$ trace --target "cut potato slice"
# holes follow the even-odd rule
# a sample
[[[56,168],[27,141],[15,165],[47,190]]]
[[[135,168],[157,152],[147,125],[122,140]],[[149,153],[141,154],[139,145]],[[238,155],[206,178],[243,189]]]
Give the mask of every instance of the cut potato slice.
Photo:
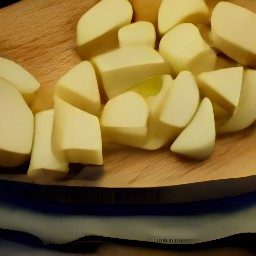
[[[173,141],[177,137],[178,133],[177,129],[169,126],[169,125],[164,123],[160,121],[160,115],[165,101],[168,93],[172,85],[173,81],[172,77],[169,75],[162,75],[162,87],[160,91],[148,101],[149,107],[148,130],[147,136],[144,142],[140,144],[140,148],[151,150],[155,150],[160,148],[167,144],[167,143]]]
[[[13,61],[5,58],[0,57],[0,78],[4,79],[8,81],[13,84],[16,88],[22,95],[24,99],[28,105],[31,105],[33,99],[36,91],[39,89],[40,85],[36,78],[32,75],[25,69],[21,66]]]
[[[194,77],[191,72],[187,71],[181,71],[178,75],[174,81],[168,92],[160,114],[160,121],[171,126],[172,127],[176,127],[177,129],[181,129],[185,127],[189,123],[193,116],[199,104],[199,92],[196,81],[195,81]]]
[[[217,4],[213,11],[211,18],[211,37],[215,45],[219,49],[228,56],[243,65],[248,66],[256,67],[256,43],[255,45],[256,37],[255,29],[256,25],[256,14],[252,12],[247,9],[231,3],[223,1]]]
[[[112,98],[130,89],[137,84],[148,78],[155,76],[164,74],[169,73],[169,68],[164,60],[157,51],[150,47],[145,47],[124,47],[98,56],[92,59],[92,61],[95,66],[98,73],[99,78],[102,82],[103,87],[108,98]]]
[[[1,118],[0,127],[0,166],[5,167],[15,167],[24,163],[28,160],[30,156],[33,138],[34,128],[34,117],[31,111],[20,93],[12,84],[7,81],[0,78],[0,120]]]
[[[194,24],[190,23],[183,23],[176,26],[167,32],[162,38],[159,45],[159,52],[170,66],[172,72],[176,75],[180,72],[184,70],[191,71],[194,75],[205,71],[213,70],[216,60],[216,54],[203,39],[198,29]]]
[[[202,93],[212,101],[216,103],[222,107],[226,110],[232,113],[237,106],[239,101],[242,84],[243,74],[243,67],[234,67],[232,68],[221,69],[217,70],[208,72],[204,72],[198,75],[197,79],[199,87]]]
[[[139,104],[144,106],[140,108],[144,108],[143,112],[143,116],[139,117],[139,120],[137,121],[143,129],[147,131],[147,133],[140,133],[140,137],[137,133],[133,133],[131,132],[126,134],[122,133],[113,134],[112,140],[116,142],[135,147],[150,150],[154,150],[160,148],[166,144],[174,139],[177,135],[176,129],[172,129],[170,126],[160,122],[159,117],[160,113],[168,91],[172,83],[172,79],[170,75],[161,75],[162,86],[159,92],[158,92],[153,96],[148,104],[149,112],[147,117],[145,111],[145,101],[142,105],[142,102]],[[134,109],[132,112],[136,112],[132,103],[128,103],[129,109],[126,111],[131,113],[130,108]],[[115,107],[112,112],[120,112]],[[120,95],[109,101],[111,101],[120,97]],[[135,122],[127,120],[124,122]],[[131,117],[132,120],[136,117]],[[160,81],[154,80],[158,83]],[[144,128],[146,124],[146,129]],[[104,134],[105,127],[103,131]],[[124,117],[120,118],[123,119]],[[140,102],[142,98],[141,97]]]
[[[102,151],[102,143],[100,127],[99,121],[98,117],[81,110],[73,106],[59,98],[60,97],[55,96],[54,101],[54,112],[55,110],[54,120],[52,140],[52,145],[54,152],[58,152],[63,151],[68,162],[73,163],[88,164],[92,164],[99,165],[103,164]]]
[[[171,76],[167,74],[161,76],[161,81],[162,85],[159,91],[160,92],[157,92],[149,103],[150,115],[155,117],[159,117],[163,106],[167,96],[167,94],[173,84],[173,80]]]
[[[131,4],[126,0],[103,0],[105,1],[100,1],[93,7],[82,16],[78,22],[77,27],[77,49],[79,53],[83,58],[88,59],[92,57],[108,51],[118,47],[118,29],[130,23],[132,18],[133,12]]]
[[[161,89],[163,84],[163,77],[161,76],[157,76],[147,79],[142,82],[131,88],[131,92],[132,91],[139,93],[142,96],[148,101],[149,101],[160,92]]]
[[[66,101],[70,104],[80,109],[90,113],[98,116],[100,112],[101,107],[101,103],[98,85],[96,75],[94,69],[92,65],[89,61],[82,61],[70,70],[59,80],[55,86],[55,94],[59,97]]]
[[[34,179],[41,178],[50,178],[57,179],[62,178],[68,173],[69,167],[68,163],[64,157],[64,154],[55,154],[52,149],[51,143],[52,131],[54,116],[54,109],[49,109],[51,110],[46,110],[35,114],[35,129],[33,145],[31,154],[31,158],[29,168],[27,173],[29,177]]]
[[[163,0],[161,3],[158,14],[158,29],[161,35],[165,34],[169,30],[178,24],[187,22],[194,23],[209,23],[209,9],[204,0]]]
[[[102,112],[101,119],[100,118],[101,127],[103,132],[110,141],[119,143],[127,145],[132,145],[137,143],[140,138],[145,138],[147,131],[147,121],[149,113],[149,109],[147,104],[145,100],[142,96],[137,93],[132,91],[128,91],[113,98],[107,102]]]
[[[142,46],[155,47],[156,35],[155,28],[153,24],[149,22],[145,21],[139,21],[132,23],[125,26],[119,29],[118,33],[119,47],[136,46]]]
[[[171,146],[171,151],[188,157],[196,159],[201,160],[208,158],[212,154],[215,144],[215,136],[216,138],[215,126],[213,110],[211,102],[208,98],[204,98],[201,103],[194,117],[188,126],[184,129]]]
[[[227,132],[232,132],[239,131],[248,127],[256,120],[256,70],[253,70],[249,69],[244,72],[243,83],[242,87],[241,94],[238,106],[229,120],[222,125],[218,131],[222,133]]]

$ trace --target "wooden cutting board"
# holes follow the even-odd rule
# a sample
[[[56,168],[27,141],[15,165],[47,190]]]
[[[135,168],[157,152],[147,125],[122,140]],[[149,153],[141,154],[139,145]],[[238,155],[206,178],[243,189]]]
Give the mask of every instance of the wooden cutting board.
[[[51,181],[37,181],[37,183],[59,186],[79,187],[120,188],[176,188],[182,185],[183,189],[190,184],[197,184],[193,187],[189,186],[181,193],[187,193],[187,200],[192,193],[191,188],[197,190],[197,198],[207,198],[207,192],[212,197],[235,194],[256,190],[256,131],[255,126],[238,133],[217,138],[215,151],[209,159],[201,162],[192,161],[172,154],[168,148],[152,151],[143,150],[114,145],[103,149],[104,165],[100,167],[88,166],[83,168],[75,165],[68,178],[62,181],[55,182]],[[53,104],[52,95],[54,85],[61,76],[81,60],[75,51],[76,25],[79,18],[98,1],[95,0],[24,0],[0,10],[0,56],[11,59],[20,64],[33,74],[41,82],[41,87],[32,106],[34,112],[52,108]],[[132,0],[134,11],[134,20],[148,20],[156,25],[157,13],[161,0]],[[0,179],[30,183],[25,174],[4,174],[0,174]],[[256,11],[256,2],[251,0],[245,1],[234,1]],[[210,184],[203,188],[212,192],[198,190],[201,183]],[[26,172],[26,166],[17,171]]]

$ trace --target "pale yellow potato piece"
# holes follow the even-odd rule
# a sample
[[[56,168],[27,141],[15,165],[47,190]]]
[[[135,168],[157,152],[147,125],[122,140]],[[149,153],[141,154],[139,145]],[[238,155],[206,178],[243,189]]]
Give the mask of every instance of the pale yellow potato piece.
[[[41,178],[50,178],[57,179],[62,178],[68,173],[69,167],[68,163],[64,157],[64,154],[56,154],[52,149],[52,142],[51,142],[53,122],[54,118],[54,109],[49,109],[35,114],[35,128],[34,137],[31,155],[30,164],[27,172],[28,176],[34,179]]]
[[[169,73],[169,67],[161,56],[156,50],[151,47],[146,47],[142,46],[140,47],[123,47],[104,54],[98,56],[92,59],[92,61],[95,66],[98,73],[99,78],[101,81],[106,94],[108,98],[112,98],[130,89],[137,84],[148,78],[155,76]]]
[[[60,79],[55,86],[55,94],[59,97],[66,101],[70,104],[80,109],[95,115],[97,116],[100,114],[101,106],[101,102],[96,74],[92,65],[89,61],[82,61],[70,70],[63,76]]]
[[[65,155],[66,159],[69,163],[92,164],[99,165],[103,164],[102,149],[102,143],[100,127],[99,120],[96,116],[81,110],[73,106],[59,98],[60,97],[55,96],[54,101],[54,111],[55,111],[53,128],[52,141],[52,145],[54,152],[58,152],[63,151]]]
[[[211,19],[211,37],[215,45],[219,49],[228,56],[243,65],[248,66],[256,67],[256,43],[255,45],[256,37],[255,29],[256,25],[256,14],[244,8],[234,4],[227,2],[221,2],[217,4],[213,11]]]
[[[159,117],[163,103],[166,97],[168,91],[172,83],[172,79],[170,75],[163,75],[161,78],[162,82],[162,86],[159,92],[154,95],[148,103],[149,110],[146,127],[147,133],[142,136],[142,134],[139,136],[135,134],[130,133],[128,139],[121,138],[118,133],[115,137],[115,142],[124,142],[125,139],[125,144],[131,146],[143,149],[152,150],[158,149],[165,145],[170,141],[171,141],[177,136],[176,129],[172,129],[170,126],[160,122]],[[133,108],[132,104],[128,103],[129,108]],[[142,123],[142,117],[138,122]],[[145,121],[145,112],[143,120]],[[158,83],[158,80],[153,80]],[[129,120],[125,121],[129,123]],[[104,128],[103,131],[104,134]]]
[[[256,70],[249,69],[244,71],[243,82],[240,99],[238,105],[238,106],[231,117],[220,127],[219,132],[223,133],[228,132],[232,132],[239,131],[248,127],[252,124],[253,124],[256,119]]]
[[[191,71],[194,75],[205,71],[213,70],[216,60],[216,54],[210,47],[203,39],[198,29],[194,24],[190,23],[183,23],[176,26],[167,32],[162,38],[160,42],[159,49],[160,54],[166,61],[170,66],[172,73],[176,75],[180,72],[184,70]]]
[[[149,109],[147,104],[145,100],[141,95],[137,93],[132,91],[128,91],[117,96],[108,101],[103,109],[102,114],[100,119],[101,127],[103,133],[108,140],[126,145],[132,145],[138,143],[138,140],[145,137],[147,133],[147,122],[149,113]]]
[[[172,85],[173,81],[172,77],[169,75],[162,75],[162,87],[160,91],[148,101],[149,107],[148,130],[147,135],[143,143],[140,143],[140,148],[151,150],[155,150],[160,148],[172,141],[177,137],[178,133],[177,129],[169,126],[169,125],[164,123],[160,121],[160,116],[167,94],[170,89]]]
[[[208,97],[211,101],[216,103],[227,111],[232,113],[238,105],[239,100],[241,91],[243,75],[243,67],[233,67],[231,68],[226,68],[208,72],[204,72],[198,75],[197,78],[198,85],[200,89],[204,96]]]
[[[178,75],[174,81],[168,92],[161,111],[160,117],[160,121],[175,128],[180,129],[184,128],[190,121],[195,113],[199,104],[200,97],[198,88],[194,77],[192,73],[188,71],[181,71]]]
[[[22,96],[18,90],[9,82],[0,78],[0,120],[1,118],[0,127],[0,166],[5,167],[15,167],[24,163],[29,159],[31,151],[34,131],[34,118],[33,114],[24,100]]]
[[[196,159],[201,160],[208,158],[212,153],[214,149],[216,133],[215,128],[215,124],[213,110],[211,102],[208,98],[204,98],[201,103],[194,117],[187,127],[183,130],[171,146],[171,151],[188,157]]]
[[[162,85],[160,90],[157,93],[152,99],[149,103],[150,111],[150,115],[155,117],[160,115],[161,111],[167,96],[167,94],[173,84],[173,78],[168,74],[161,76]]]
[[[156,76],[145,80],[131,88],[131,92],[132,91],[139,93],[142,97],[143,96],[147,102],[150,102],[152,98],[157,95],[160,91],[162,87],[163,83],[163,77],[161,76]]]
[[[209,23],[209,9],[204,0],[162,0],[159,10],[158,15],[158,28],[160,35],[162,35],[175,26],[181,23],[189,22],[192,23]]]
[[[77,24],[77,49],[80,55],[84,58],[89,59],[92,57],[108,51],[118,47],[118,29],[130,23],[132,18],[133,12],[132,7],[129,1],[125,0],[103,0],[105,1],[100,1],[82,16],[79,20]]]
[[[35,92],[39,89],[40,85],[36,78],[30,73],[20,65],[13,61],[2,57],[0,57],[0,78],[4,79],[8,81],[13,84],[16,88],[22,95],[27,104],[30,105],[32,102]]]
[[[156,34],[154,25],[151,23],[147,21],[139,21],[132,23],[125,26],[119,29],[118,34],[119,45],[120,47],[141,46],[155,47],[156,38]]]

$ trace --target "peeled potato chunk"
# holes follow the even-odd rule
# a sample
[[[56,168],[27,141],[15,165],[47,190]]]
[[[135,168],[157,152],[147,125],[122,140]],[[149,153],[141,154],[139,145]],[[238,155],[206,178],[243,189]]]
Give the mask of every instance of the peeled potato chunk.
[[[147,124],[147,133],[145,137],[139,140],[134,141],[132,146],[138,147],[143,149],[152,150],[158,149],[162,147],[177,136],[177,129],[170,126],[160,121],[160,116],[162,108],[166,99],[167,94],[170,89],[172,85],[173,80],[171,76],[166,74],[166,75],[159,76],[151,78],[139,84],[132,89],[143,96],[147,102],[149,109],[149,114]]]
[[[165,34],[168,30],[181,23],[189,22],[192,23],[209,23],[209,9],[204,0],[163,0],[161,3],[158,14],[158,30],[161,35]]]
[[[27,104],[30,105],[32,102],[35,92],[39,89],[40,85],[36,78],[32,75],[25,69],[14,61],[1,57],[0,58],[0,78],[4,79],[8,81],[13,84],[16,88],[22,95]]]
[[[106,135],[109,140],[115,142],[127,145],[132,145],[137,143],[140,138],[144,138],[147,133],[147,121],[149,113],[149,109],[147,104],[145,100],[142,96],[137,93],[132,91],[128,91],[113,98],[107,102],[102,112],[100,120],[102,130]]]
[[[201,92],[213,102],[217,103],[218,105],[222,107],[229,112],[233,112],[238,105],[239,100],[242,86],[243,72],[243,67],[233,67],[231,68],[226,68],[208,72],[204,72],[198,75],[197,78],[198,84]]]
[[[162,86],[159,92],[154,96],[152,96],[151,100],[148,100],[149,109],[148,128],[148,132],[146,137],[143,143],[140,143],[140,148],[151,150],[155,150],[160,148],[167,144],[168,142],[172,141],[178,136],[177,129],[167,124],[160,121],[160,115],[165,101],[168,93],[172,86],[173,78],[169,75],[162,75]]]
[[[167,32],[162,38],[159,45],[159,52],[170,66],[172,72],[176,75],[180,72],[184,70],[191,71],[194,75],[205,71],[213,70],[216,60],[216,54],[210,47],[203,39],[198,29],[194,24],[190,23],[183,23],[176,26]]]
[[[88,112],[97,116],[99,115],[101,107],[101,103],[98,85],[96,75],[94,69],[92,65],[89,61],[82,61],[70,70],[59,80],[55,86],[55,95],[56,95],[72,105],[80,109]]]
[[[117,95],[128,90],[140,82],[148,78],[158,75],[169,73],[169,67],[159,53],[151,47],[139,46],[141,47],[123,47],[104,54],[98,56],[93,58],[92,61],[95,66],[98,73],[99,78],[101,81],[106,94],[108,98],[112,98]]]
[[[172,129],[170,126],[160,122],[159,117],[161,109],[167,93],[172,83],[172,79],[170,75],[162,75],[161,78],[161,83],[162,87],[156,93],[154,96],[152,95],[147,107],[145,106],[145,101],[141,101],[144,97],[141,94],[141,99],[136,96],[138,101],[137,104],[133,104],[129,101],[125,100],[127,106],[126,106],[127,117],[131,116],[130,119],[132,120],[127,120],[123,113],[124,107],[122,107],[122,110],[118,110],[114,105],[112,113],[118,112],[121,120],[125,120],[123,122],[132,124],[134,127],[135,119],[138,127],[138,128],[129,129],[127,128],[127,132],[128,133],[124,134],[125,129],[121,134],[121,127],[117,132],[112,129],[113,133],[109,134],[104,132],[107,128],[102,119],[106,119],[105,114],[106,109],[103,113],[101,121],[103,133],[104,134],[113,141],[142,149],[153,150],[160,148],[176,137],[177,135],[176,129]],[[116,119],[115,114],[110,118],[117,120],[120,128],[120,120]],[[120,95],[108,101],[110,102],[116,99],[122,99]],[[158,79],[152,78],[152,82],[160,83]],[[136,109],[141,109],[138,111],[134,114]],[[138,113],[139,113],[138,117],[133,117]],[[136,92],[130,91],[134,94]],[[148,112],[146,114],[146,107]],[[122,95],[126,94],[129,92],[122,94]],[[123,105],[124,100],[122,100]],[[108,115],[111,113],[109,111]]]
[[[213,151],[215,144],[215,136],[216,138],[215,126],[213,110],[211,102],[208,98],[204,98],[201,103],[194,117],[187,127],[184,129],[171,146],[171,151],[194,159],[201,160],[205,159],[209,157]]]
[[[256,70],[249,69],[244,71],[244,73],[240,99],[237,107],[232,116],[220,127],[219,132],[223,133],[228,132],[233,132],[241,130],[246,128],[250,126],[256,119]]]
[[[130,23],[132,18],[133,12],[131,4],[126,0],[103,0],[105,1],[100,1],[82,16],[78,22],[77,27],[77,49],[79,53],[83,58],[88,59],[92,57],[108,51],[118,47],[118,29]]]
[[[162,87],[163,83],[163,77],[161,76],[156,76],[145,80],[131,88],[131,91],[137,92],[138,93],[145,98],[145,99],[148,103],[152,98],[159,93]]]
[[[49,109],[35,114],[35,127],[34,138],[29,168],[27,173],[29,177],[34,178],[51,178],[56,179],[63,178],[68,172],[69,167],[68,163],[64,157],[64,154],[56,154],[52,149],[52,142],[51,142],[53,122],[54,118],[54,109]]]
[[[199,91],[194,77],[191,72],[187,71],[181,71],[178,75],[174,81],[168,92],[163,106],[161,112],[160,117],[160,121],[178,129],[182,129],[189,123],[193,116],[199,104]]]
[[[29,159],[31,151],[34,131],[34,117],[31,111],[20,93],[12,84],[7,81],[0,78],[0,120],[1,118],[0,127],[0,166],[5,167],[15,167],[24,163]]]
[[[59,98],[60,97],[55,96],[54,101],[54,111],[55,111],[53,128],[52,143],[53,150],[56,152],[64,152],[66,159],[69,163],[91,164],[100,165],[103,163],[102,150],[102,143],[100,127],[99,121],[98,117],[86,112],[79,109],[73,106]]]
[[[255,29],[256,25],[256,14],[249,10],[240,6],[224,1],[217,4],[213,11],[211,18],[211,37],[215,45],[219,49],[228,56],[243,65],[247,66],[256,67],[256,43],[255,45],[256,37]]]
[[[133,46],[144,46],[155,47],[156,35],[155,28],[153,24],[147,21],[139,21],[132,23],[125,26],[119,29],[118,34],[119,45],[120,47]]]

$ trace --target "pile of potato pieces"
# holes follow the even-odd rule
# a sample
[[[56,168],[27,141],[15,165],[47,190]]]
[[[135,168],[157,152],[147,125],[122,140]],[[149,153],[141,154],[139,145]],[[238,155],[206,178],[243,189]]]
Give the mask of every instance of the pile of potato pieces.
[[[158,29],[147,21],[132,22],[133,11],[130,2],[126,0],[102,0],[82,16],[77,25],[77,51],[84,59],[56,82],[54,94],[54,108],[33,114],[29,108],[39,84],[36,79],[23,68],[11,60],[0,58],[0,115],[4,117],[0,143],[0,166],[7,167],[19,166],[30,159],[28,176],[34,178],[40,176],[63,178],[69,172],[69,163],[103,165],[102,147],[105,142],[112,142],[150,150],[158,149],[169,144],[171,151],[194,159],[201,160],[209,158],[214,149],[216,134],[239,131],[252,125],[256,119],[256,47],[253,32],[256,28],[256,14],[246,9],[226,1],[191,0],[189,5],[177,0],[162,0],[158,15]],[[11,109],[6,119],[5,109]],[[159,45],[155,39],[160,36]],[[239,27],[234,19],[239,20]]]

